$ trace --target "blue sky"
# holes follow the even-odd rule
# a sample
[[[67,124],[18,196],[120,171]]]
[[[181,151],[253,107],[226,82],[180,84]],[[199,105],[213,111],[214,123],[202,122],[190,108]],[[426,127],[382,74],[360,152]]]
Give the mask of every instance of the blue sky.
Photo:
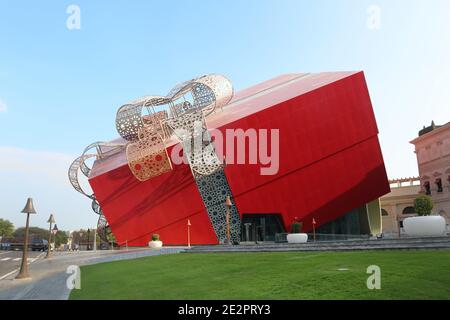
[[[201,0],[171,1],[0,1],[0,217],[10,219],[17,225],[24,224],[24,216],[19,214],[28,196],[34,196],[39,214],[32,219],[33,224],[43,226],[50,213],[54,213],[61,229],[96,226],[96,217],[90,210],[90,202],[71,189],[66,177],[66,170],[71,161],[90,142],[116,138],[114,119],[117,108],[126,101],[148,94],[164,94],[176,83],[205,73],[221,73],[230,78],[238,90],[283,73],[358,70],[365,71],[380,132],[380,138],[389,177],[417,176],[416,159],[410,142],[422,126],[431,122],[442,123],[450,121],[450,63],[450,2],[446,0],[420,1],[333,0],[325,1],[250,0],[234,1]],[[73,4],[80,7],[81,30],[66,29],[67,7]],[[380,29],[367,28],[371,4],[380,8]]]

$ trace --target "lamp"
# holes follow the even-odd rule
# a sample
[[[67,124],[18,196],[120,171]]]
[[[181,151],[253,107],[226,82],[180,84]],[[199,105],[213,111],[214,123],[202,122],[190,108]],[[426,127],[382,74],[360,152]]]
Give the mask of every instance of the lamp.
[[[21,266],[19,273],[16,277],[16,279],[23,279],[30,278],[29,274],[28,273],[28,247],[29,225],[29,218],[30,214],[36,214],[36,211],[34,207],[33,200],[32,198],[28,198],[26,204],[24,208],[21,212],[27,214],[24,243],[22,259]]]
[[[90,232],[91,232],[89,228],[88,227],[87,234],[87,239],[88,243],[87,244],[87,251],[91,250],[90,249]]]
[[[53,240],[54,246],[54,250],[56,250],[56,234],[57,234],[59,230],[56,224],[55,224],[52,230],[52,232],[54,236]]]
[[[81,250],[81,244],[83,233],[84,232],[79,232],[79,238],[78,245],[80,252]]]
[[[55,221],[53,214],[50,214],[49,218],[47,222],[48,224],[49,222],[49,237],[48,242],[47,253],[45,258],[47,259],[50,258],[51,252],[51,244],[52,228],[52,224],[56,222]]]
[[[231,196],[227,196],[226,199],[226,206],[230,208],[231,208],[232,204],[230,197]]]

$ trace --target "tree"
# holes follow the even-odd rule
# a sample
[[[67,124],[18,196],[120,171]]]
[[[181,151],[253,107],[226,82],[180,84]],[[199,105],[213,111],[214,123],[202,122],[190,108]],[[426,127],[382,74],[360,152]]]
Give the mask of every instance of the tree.
[[[29,235],[30,239],[41,239],[48,240],[49,238],[49,230],[37,227],[30,227],[29,230]],[[62,244],[66,244],[68,240],[67,232],[60,230],[55,234],[57,235],[52,235],[52,243],[55,242],[56,246],[57,247],[58,247]],[[25,235],[25,229],[26,228],[23,227],[16,229],[13,234],[14,237],[18,239],[23,239]]]
[[[55,236],[54,239],[56,247],[58,247],[62,244],[67,244],[68,240],[67,232],[63,231],[58,231]]]
[[[432,210],[434,206],[432,198],[428,196],[424,195],[417,197],[414,201],[414,206],[416,213],[420,216],[426,216],[430,215]]]
[[[90,248],[93,248],[93,245],[96,240],[96,244],[102,243],[97,232],[97,235],[95,229],[89,229],[89,237],[88,234],[88,230],[83,229],[79,229],[79,230],[72,231],[71,235],[72,239],[72,243],[77,244],[81,244],[85,245],[89,244]],[[94,239],[95,234],[96,235],[96,239],[94,241]]]
[[[30,227],[29,229],[29,233],[30,239],[46,239],[46,241],[49,237],[49,232],[48,230],[37,227]],[[23,227],[16,229],[13,234],[14,237],[19,238],[24,238],[25,236],[25,229],[26,228]]]
[[[14,227],[13,223],[8,220],[2,219],[0,219],[0,237],[10,237],[12,236],[14,231]]]
[[[80,230],[75,230],[71,232],[72,243],[78,245],[82,243],[85,243],[87,238],[87,231],[83,229],[78,229]]]

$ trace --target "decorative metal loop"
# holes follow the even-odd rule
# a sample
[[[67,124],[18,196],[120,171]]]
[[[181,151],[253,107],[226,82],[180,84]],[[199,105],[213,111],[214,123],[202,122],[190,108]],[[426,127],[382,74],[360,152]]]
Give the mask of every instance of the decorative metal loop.
[[[172,166],[161,135],[155,131],[145,127],[140,129],[140,140],[134,143],[130,143],[127,147],[126,151],[128,162],[130,169],[136,178],[141,181],[145,181],[151,178],[172,170]]]
[[[89,194],[84,191],[81,186],[78,179],[78,172],[81,168],[82,165],[88,158],[97,157],[97,155],[91,154],[86,154],[88,155],[83,155],[74,160],[69,168],[68,174],[70,183],[71,183],[75,190],[76,190],[80,193],[93,200],[95,200],[95,195],[93,194]],[[87,168],[86,164],[84,167]]]
[[[82,155],[83,156],[87,154],[91,154],[88,152],[95,148],[95,153],[96,151],[98,157],[99,153],[99,145],[102,143],[100,142],[94,142],[86,147],[83,152]],[[80,166],[81,172],[87,177],[89,177],[91,170],[91,168],[87,166],[85,160],[86,160],[91,157],[89,157],[80,162]],[[95,154],[90,153],[93,155]]]
[[[182,98],[185,100],[189,100],[189,94],[194,102],[190,103],[191,109],[197,110],[199,109],[203,111],[206,117],[210,114],[217,108],[221,108],[231,100],[233,95],[233,90],[231,82],[225,77],[221,75],[213,74],[204,76],[181,83],[173,88],[166,97],[174,101]],[[177,112],[177,116],[181,115]]]
[[[199,77],[196,82],[200,83],[206,86],[212,90],[215,98],[215,104],[213,108],[205,107],[204,112],[208,115],[216,109],[221,108],[230,102],[233,96],[233,88],[230,80],[225,77],[221,75],[215,74]]]
[[[97,224],[97,233],[99,236],[102,242],[104,242],[109,243],[110,241],[109,237],[112,233],[105,216],[102,213],[99,217]]]
[[[170,104],[171,101],[161,96],[146,96],[126,104],[119,108],[116,115],[116,127],[120,136],[126,140],[131,141],[136,141],[138,138],[138,130],[145,126],[144,116],[142,115],[142,111],[145,106],[150,113],[155,114],[154,107],[165,104]]]
[[[99,203],[96,199],[94,199],[91,206],[93,211],[97,214],[102,215],[103,213],[101,209],[101,207]]]

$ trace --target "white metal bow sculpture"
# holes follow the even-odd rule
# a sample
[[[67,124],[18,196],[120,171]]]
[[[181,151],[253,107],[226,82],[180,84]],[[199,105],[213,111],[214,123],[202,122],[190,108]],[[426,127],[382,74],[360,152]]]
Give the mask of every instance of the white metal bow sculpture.
[[[132,172],[137,179],[144,181],[161,174],[172,170],[172,164],[166,150],[165,142],[174,134],[181,142],[186,156],[193,172],[203,175],[209,175],[216,171],[221,165],[215,151],[206,127],[205,118],[219,108],[227,104],[233,96],[233,89],[230,81],[223,76],[213,74],[186,81],[174,87],[167,96],[147,96],[124,105],[117,111],[116,122],[116,127],[120,135],[130,142],[126,148],[127,160]],[[206,143],[194,144],[195,139],[200,139]],[[146,111],[145,116],[142,111]]]

